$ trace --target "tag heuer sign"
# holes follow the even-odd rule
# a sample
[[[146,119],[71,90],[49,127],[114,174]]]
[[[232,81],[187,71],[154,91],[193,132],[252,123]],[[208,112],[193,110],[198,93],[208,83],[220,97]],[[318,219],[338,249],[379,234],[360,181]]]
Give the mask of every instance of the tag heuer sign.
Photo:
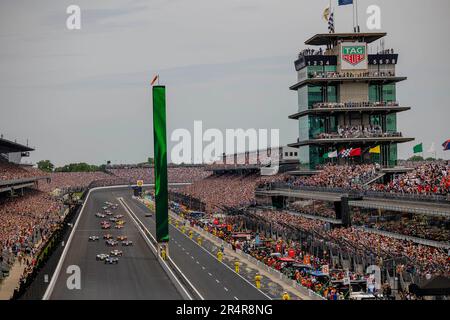
[[[368,68],[367,55],[367,48],[366,43],[341,43],[341,70],[359,70]]]

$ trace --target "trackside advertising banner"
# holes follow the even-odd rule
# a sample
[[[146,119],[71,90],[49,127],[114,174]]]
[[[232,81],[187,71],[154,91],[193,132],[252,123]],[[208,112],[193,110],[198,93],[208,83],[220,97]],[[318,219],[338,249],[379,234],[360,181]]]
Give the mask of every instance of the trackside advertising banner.
[[[341,45],[340,52],[341,66],[341,70],[364,70],[368,69],[367,43],[358,42],[343,42]]]
[[[156,222],[156,234],[157,242],[169,242],[168,225],[168,188],[167,165],[167,150],[166,127],[166,109],[165,86],[153,86],[153,119],[154,137],[155,187]]]

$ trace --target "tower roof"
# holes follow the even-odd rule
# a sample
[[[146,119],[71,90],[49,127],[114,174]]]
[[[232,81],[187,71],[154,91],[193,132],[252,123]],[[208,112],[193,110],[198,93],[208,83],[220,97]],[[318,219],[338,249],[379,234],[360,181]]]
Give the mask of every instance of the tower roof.
[[[343,41],[360,41],[368,43],[371,43],[384,37],[388,34],[386,33],[325,33],[323,34],[317,34],[312,37],[305,42],[306,45],[310,45],[317,46],[326,45],[334,43],[340,40]]]

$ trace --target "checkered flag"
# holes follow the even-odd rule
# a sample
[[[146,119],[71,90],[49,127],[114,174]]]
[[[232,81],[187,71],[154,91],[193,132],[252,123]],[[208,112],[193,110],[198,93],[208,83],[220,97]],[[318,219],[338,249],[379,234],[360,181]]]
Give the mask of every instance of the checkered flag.
[[[340,155],[341,155],[342,158],[346,158],[350,156],[352,149],[352,148],[344,150],[343,150]]]
[[[328,22],[328,27],[329,33],[335,33],[334,20],[334,12],[332,12],[329,17]]]

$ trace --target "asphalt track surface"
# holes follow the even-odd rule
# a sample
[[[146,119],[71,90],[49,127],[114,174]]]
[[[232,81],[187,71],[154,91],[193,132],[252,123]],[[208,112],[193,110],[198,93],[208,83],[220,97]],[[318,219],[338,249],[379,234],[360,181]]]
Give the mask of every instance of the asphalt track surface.
[[[170,242],[169,243],[169,250],[171,258],[205,300],[266,300],[270,298],[224,264],[218,261],[217,259],[180,231],[171,225],[169,225]],[[141,203],[131,198],[131,192],[123,191],[122,197],[141,222],[145,224],[150,232],[154,235],[155,227],[155,222],[154,217],[144,217],[150,211]]]
[[[49,299],[63,300],[76,299],[141,299],[156,300],[163,299],[178,300],[182,297],[158,262],[156,257],[125,210],[118,202],[117,197],[127,195],[131,198],[131,191],[116,191],[116,189],[93,190],[88,198],[69,247],[60,272]],[[113,215],[122,214],[126,222],[124,228],[119,230],[113,228],[109,230],[101,230],[100,221],[109,220],[108,215],[105,219],[95,217],[95,212],[101,212],[106,200],[119,205],[118,209],[112,211]],[[120,246],[112,248],[106,246],[102,236],[107,233],[111,233],[115,237],[119,235],[126,235],[128,239],[133,241],[133,246],[128,247]],[[66,271],[70,265],[80,266],[81,274],[81,289],[69,290],[66,283],[70,275]],[[108,253],[113,249],[123,250],[123,257],[119,257],[119,263],[115,265],[108,265],[96,260],[96,255],[100,253]],[[99,242],[89,242],[87,238],[92,235],[100,236]]]
[[[149,211],[143,204],[132,198],[132,189],[125,188],[105,189],[92,191],[88,198],[68,249],[67,254],[62,263],[62,267],[50,296],[52,300],[65,299],[183,299],[158,262],[156,258],[136,226],[118,199],[122,198],[125,203],[150,232],[155,236],[155,222],[154,217],[144,217]],[[169,229],[170,237],[169,250],[172,260],[201,296],[204,300],[266,300],[270,298],[194,242],[170,224]],[[102,237],[105,233],[110,233],[115,237],[119,235],[125,235],[135,243],[130,247],[123,247],[119,245],[118,249],[123,251],[123,257],[119,257],[119,263],[115,265],[106,265],[100,261],[96,261],[96,255],[100,253],[106,253],[115,248],[107,247]],[[118,209],[112,210],[113,215],[120,214],[124,215],[125,227],[120,230],[112,229],[104,231],[100,227],[100,222],[109,219],[108,215],[105,219],[95,217],[95,212],[102,212],[105,201],[119,204]],[[70,265],[79,266],[81,271],[81,290],[69,290],[67,286],[67,280],[71,275],[65,272]],[[88,237],[92,235],[100,236],[99,242],[89,242]]]

